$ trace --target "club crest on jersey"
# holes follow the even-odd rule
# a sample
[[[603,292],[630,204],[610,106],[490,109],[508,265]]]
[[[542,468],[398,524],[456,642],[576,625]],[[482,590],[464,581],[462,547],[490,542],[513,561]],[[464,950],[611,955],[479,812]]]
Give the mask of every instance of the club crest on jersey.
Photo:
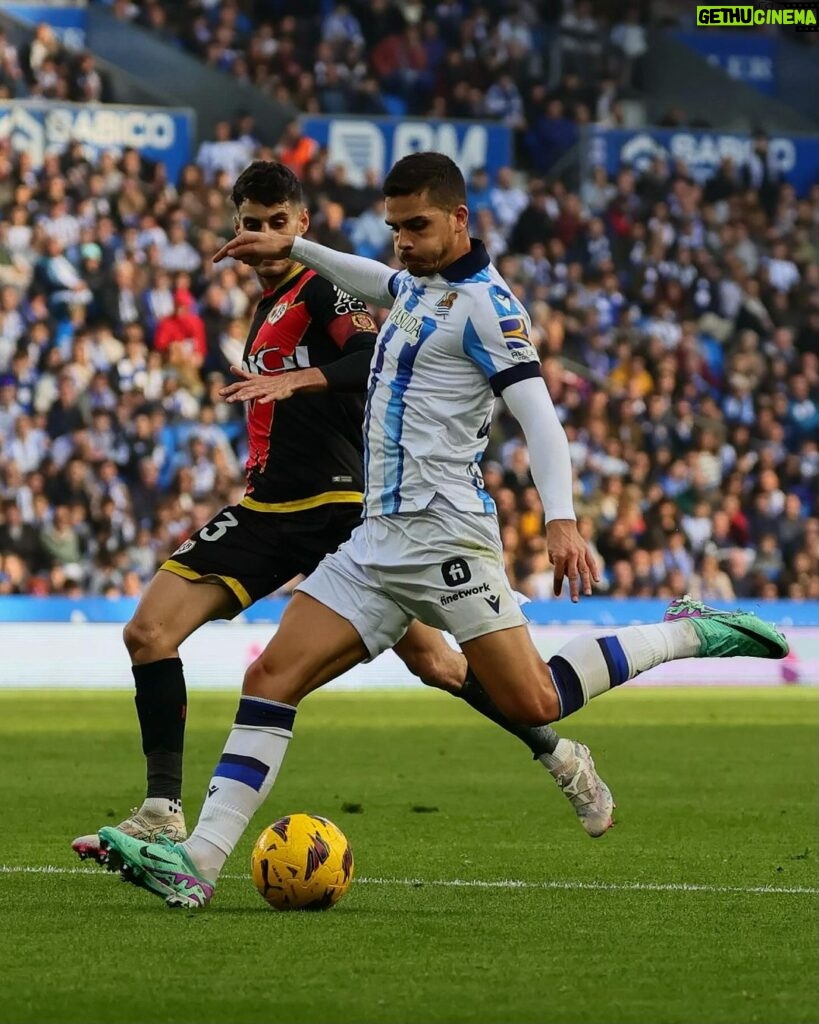
[[[273,307],[266,317],[266,322],[272,325],[274,324],[283,317],[289,307],[289,302],[282,302],[284,303],[279,303]]]
[[[173,553],[174,556],[184,554],[193,549],[196,542],[194,538],[187,538]]]
[[[440,316],[445,318],[451,311],[454,304],[458,297],[458,293],[455,291],[447,292],[436,305],[436,311]]]
[[[367,313],[354,313],[351,318],[352,325],[359,331],[372,332],[377,332],[376,325],[372,317]]]

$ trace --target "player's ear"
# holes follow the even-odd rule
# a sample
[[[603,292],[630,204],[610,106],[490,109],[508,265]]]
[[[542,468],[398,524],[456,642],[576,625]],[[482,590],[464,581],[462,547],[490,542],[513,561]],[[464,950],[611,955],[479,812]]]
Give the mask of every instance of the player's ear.
[[[469,225],[469,212],[467,207],[463,203],[455,208],[453,215],[455,222],[455,229],[457,233],[468,231]]]
[[[241,223],[237,214],[233,219],[234,234],[238,235],[241,231]]]
[[[296,227],[296,231],[297,235],[302,236],[306,233],[309,227],[309,213],[307,207],[303,207],[300,211]]]

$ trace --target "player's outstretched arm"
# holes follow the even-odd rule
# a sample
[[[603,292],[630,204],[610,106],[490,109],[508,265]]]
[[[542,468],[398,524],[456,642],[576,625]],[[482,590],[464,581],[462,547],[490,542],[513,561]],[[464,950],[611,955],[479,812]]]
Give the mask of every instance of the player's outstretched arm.
[[[554,593],[559,597],[565,576],[569,579],[571,599],[575,603],[581,594],[592,594],[592,581],[599,582],[599,571],[594,559],[577,529],[573,505],[573,478],[568,442],[543,379],[539,376],[517,381],[504,389],[502,396],[508,408],[521,425],[528,445],[531,473],[545,510],[548,552],[555,568]]]
[[[395,297],[389,286],[396,272],[377,261],[354,255],[339,252],[292,234],[283,232],[255,232],[243,231],[225,244],[212,258],[215,264],[229,256],[254,267],[265,260],[278,260],[291,258],[311,268],[344,291],[364,301],[380,307],[391,307]]]

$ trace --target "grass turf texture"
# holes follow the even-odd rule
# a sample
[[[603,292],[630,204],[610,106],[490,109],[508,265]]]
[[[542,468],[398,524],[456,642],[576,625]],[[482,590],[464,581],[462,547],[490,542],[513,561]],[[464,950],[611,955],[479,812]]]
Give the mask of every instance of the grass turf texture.
[[[454,699],[433,693],[316,695],[303,705],[279,784],[231,860],[212,907],[200,913],[167,910],[158,900],[104,873],[0,873],[1,1022],[544,1022],[816,1022],[817,899],[814,893],[440,886],[429,880],[516,880],[599,884],[686,883],[737,889],[817,887],[817,694],[803,691],[622,690],[560,725],[563,732],[588,742],[619,803],[617,827],[599,841],[586,838],[567,803],[523,747]],[[141,796],[141,760],[130,694],[0,693],[0,740],[6,758],[0,859],[7,868],[46,866],[80,871],[68,844],[75,834],[118,820]],[[248,878],[249,849],[262,827],[281,814],[304,809],[328,816],[350,836],[359,878],[426,879],[411,885],[357,881],[339,906],[324,914],[280,914],[265,907]],[[193,693],[189,713],[186,794],[191,823],[235,709],[236,695]]]

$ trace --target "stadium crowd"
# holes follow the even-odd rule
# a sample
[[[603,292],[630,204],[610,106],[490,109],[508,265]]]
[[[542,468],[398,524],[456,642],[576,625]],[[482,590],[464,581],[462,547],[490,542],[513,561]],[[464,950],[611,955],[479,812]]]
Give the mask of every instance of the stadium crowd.
[[[819,595],[819,184],[804,198],[775,175],[761,134],[745,167],[725,161],[705,184],[695,182],[684,165],[658,158],[640,174],[624,166],[615,177],[598,168],[575,192],[551,177],[502,169],[493,181],[480,169],[468,181],[473,228],[531,313],[543,372],[570,440],[576,473],[576,505],[582,528],[605,568],[602,588],[614,596],[667,596],[689,591],[701,599]],[[160,561],[220,507],[242,496],[245,447],[242,412],[219,401],[218,391],[240,359],[259,286],[247,267],[209,259],[233,228],[228,198],[233,177],[254,157],[282,159],[301,175],[317,241],[375,258],[393,259],[376,177],[356,186],[294,122],[275,151],[259,146],[252,117],[219,126],[175,184],[131,150],[90,160],[80,144],[46,157],[41,167],[0,139],[0,593],[138,595]],[[458,30],[446,13],[462,7],[458,1],[392,3],[374,0],[365,17],[358,3],[326,5],[317,49],[332,63],[373,45],[372,26],[392,17],[403,40],[416,33],[429,49],[436,30],[444,42],[442,65],[450,70],[454,54],[514,53],[534,24],[528,3],[495,16],[496,5],[473,6]],[[518,428],[500,408],[484,466],[486,484],[498,504],[509,574],[516,587],[533,598],[550,598],[552,581],[539,502]],[[207,60],[227,44],[251,74],[288,56],[302,55],[309,43],[272,2],[251,36],[243,26],[249,8],[234,2],[187,4],[115,1],[115,12],[169,32],[177,10],[189,10],[187,43]],[[8,95],[91,96],[78,77],[84,55],[35,58],[0,41],[1,83]],[[595,98],[567,100],[567,90],[602,89],[611,74],[618,90],[640,70],[625,60],[628,34],[611,18],[593,81],[586,78],[585,60],[566,61],[553,88],[544,87],[541,106],[586,104],[593,119],[608,117]],[[459,76],[452,74],[453,91],[434,76],[429,88],[406,91],[407,109],[450,114]],[[307,109],[323,108],[316,66],[297,75],[292,98]],[[491,82],[475,83],[486,116],[492,88],[505,76],[494,66]],[[360,83],[377,100],[385,83],[364,70]],[[562,47],[572,37],[562,14],[554,23]],[[529,134],[534,123],[524,101],[522,123],[508,122]],[[50,58],[63,85],[45,87]]]
[[[35,27],[31,43],[17,47],[13,44],[4,29],[0,27],[0,99],[31,99],[54,100],[87,103],[106,102],[110,98],[107,80],[90,53],[70,50],[62,44],[57,34],[49,24],[42,22]]]
[[[521,186],[508,168],[492,183],[479,171],[469,181],[474,227],[530,311],[547,381],[570,439],[577,476],[576,509],[605,566],[605,586],[612,595],[664,595],[689,590],[704,597],[761,596],[816,597],[819,577],[819,260],[819,187],[803,200],[787,185],[766,179],[749,188],[753,168],[723,167],[703,188],[659,158],[640,176],[625,168],[611,181],[600,168],[578,194],[536,178]],[[240,356],[258,286],[245,266],[213,266],[209,257],[231,230],[230,174],[216,170],[211,180],[193,163],[174,187],[132,151],[91,162],[76,148],[36,169],[0,143],[0,498],[0,593],[137,594],[160,561],[219,507],[242,494],[243,419],[216,394]],[[551,581],[541,510],[516,426],[501,412],[495,424],[484,477],[498,504],[510,577],[532,597],[549,597]],[[375,257],[391,258],[389,234],[380,217],[376,184],[356,189],[319,154],[303,169],[314,238]]]
[[[623,99],[639,97],[647,39],[645,17],[673,21],[678,8],[673,0],[619,0],[562,2],[558,0],[511,0],[489,3],[468,0],[306,0],[297,6],[275,0],[112,0],[114,15],[157,33],[244,85],[252,84],[284,105],[308,114],[413,115],[434,118],[488,119],[503,122],[515,132],[517,158],[542,174],[576,144],[580,127],[591,121],[620,125],[624,119]]]
[[[512,0],[492,3],[458,0],[304,0],[296,17],[292,3],[248,0],[115,0],[111,7],[117,16],[165,35],[213,67],[226,71],[241,82],[250,82],[305,111],[331,113],[405,113],[471,117],[502,116],[519,126],[530,87],[547,75],[558,76],[561,70],[574,70],[590,88],[609,75],[628,85],[646,51],[645,17],[650,6],[639,0],[562,3],[558,0]]]

